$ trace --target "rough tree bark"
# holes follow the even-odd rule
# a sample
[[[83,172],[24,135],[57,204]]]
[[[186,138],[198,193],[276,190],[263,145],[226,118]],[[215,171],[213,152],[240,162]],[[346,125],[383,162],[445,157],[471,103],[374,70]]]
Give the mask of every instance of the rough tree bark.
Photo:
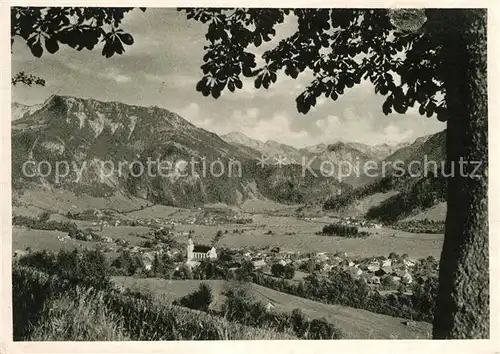
[[[454,163],[454,176],[448,178],[448,206],[444,244],[440,261],[438,302],[433,325],[433,337],[437,339],[469,339],[489,338],[489,263],[488,240],[488,201],[487,197],[488,179],[488,133],[487,100],[486,25],[487,21],[486,10],[443,10],[430,15],[442,23],[438,35],[442,37],[443,49],[443,69],[447,94],[446,101],[450,112],[447,129],[447,153],[449,172],[453,172]],[[477,177],[460,175],[459,162],[461,158],[469,162],[476,161],[481,163]],[[470,163],[464,170],[470,175],[477,165]]]

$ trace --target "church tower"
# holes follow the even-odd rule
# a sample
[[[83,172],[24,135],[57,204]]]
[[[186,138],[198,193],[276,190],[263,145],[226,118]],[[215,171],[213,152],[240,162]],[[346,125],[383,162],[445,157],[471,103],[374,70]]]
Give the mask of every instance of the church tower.
[[[191,234],[190,234],[188,238],[187,249],[187,262],[190,262],[194,257],[193,253],[194,249],[194,243],[192,239]]]

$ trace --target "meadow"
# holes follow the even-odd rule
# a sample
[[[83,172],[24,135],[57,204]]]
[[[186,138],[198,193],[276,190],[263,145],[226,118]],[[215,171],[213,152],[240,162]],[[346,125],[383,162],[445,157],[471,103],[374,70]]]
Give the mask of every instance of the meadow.
[[[284,251],[307,253],[312,252],[346,252],[349,256],[366,257],[377,255],[387,255],[391,252],[402,254],[406,253],[413,258],[420,258],[431,256],[439,259],[444,235],[428,234],[413,234],[388,228],[374,229],[359,229],[370,232],[370,236],[361,240],[327,236],[316,235],[328,221],[328,217],[320,222],[303,220],[294,216],[268,216],[261,214],[254,214],[254,223],[244,226],[231,224],[223,225],[179,225],[176,230],[183,231],[195,230],[195,239],[197,243],[209,243],[218,230],[229,230],[220,241],[219,245],[231,248],[248,248],[252,247],[261,248],[268,246],[273,247],[278,246]],[[246,230],[242,233],[231,233],[235,229]]]

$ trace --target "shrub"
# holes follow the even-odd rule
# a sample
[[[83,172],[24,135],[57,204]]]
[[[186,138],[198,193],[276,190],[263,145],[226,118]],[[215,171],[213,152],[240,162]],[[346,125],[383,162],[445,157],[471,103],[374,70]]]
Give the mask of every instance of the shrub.
[[[112,266],[119,269],[123,269],[127,275],[131,276],[135,274],[138,270],[144,267],[143,261],[140,256],[131,254],[129,251],[124,251],[111,263],[111,267]]]
[[[212,290],[208,284],[202,283],[197,290],[192,293],[187,295],[176,301],[176,304],[193,309],[199,310],[207,312],[213,299]]]
[[[295,275],[295,269],[291,264],[287,264],[285,267],[284,272],[284,278],[287,279],[292,279]]]
[[[359,279],[353,278],[349,273],[343,272],[331,273],[329,278],[318,276],[312,274],[300,281],[292,282],[267,276],[261,273],[254,274],[253,279],[254,283],[285,293],[321,302],[358,308],[395,317],[405,318],[414,320],[432,322],[435,299],[437,292],[437,277],[429,277],[426,284],[422,286],[415,282],[412,296],[401,293],[392,294],[387,296],[381,296],[378,291],[372,291],[369,286]]]
[[[423,220],[411,220],[403,222],[404,221],[397,222],[393,227],[400,230],[415,233],[443,234],[445,230],[445,225],[444,221],[437,221],[425,219]]]
[[[363,237],[367,236],[367,232],[359,232],[359,231],[357,226],[340,224],[341,223],[332,223],[323,227],[322,234],[330,236],[339,236],[351,238]]]
[[[285,273],[285,266],[279,263],[276,263],[272,265],[271,269],[271,273],[276,277],[283,277]]]
[[[19,266],[25,266],[32,267],[51,275],[56,275],[75,284],[79,283],[92,284],[97,288],[107,288],[110,286],[109,277],[109,266],[106,258],[104,254],[97,250],[75,250],[73,251],[60,250],[57,254],[44,251],[32,252],[19,260]]]

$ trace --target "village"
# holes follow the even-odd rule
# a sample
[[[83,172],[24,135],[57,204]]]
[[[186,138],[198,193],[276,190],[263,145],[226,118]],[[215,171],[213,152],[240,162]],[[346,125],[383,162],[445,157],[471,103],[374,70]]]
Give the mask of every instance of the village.
[[[218,261],[221,252],[231,255],[231,260],[225,264],[231,274],[235,274],[244,262],[251,263],[253,271],[273,277],[272,267],[277,264],[293,270],[293,280],[299,280],[311,274],[327,277],[333,273],[341,271],[349,274],[355,279],[359,279],[373,288],[385,291],[407,290],[417,276],[433,276],[437,274],[437,264],[425,274],[417,274],[415,270],[419,261],[411,258],[407,255],[398,255],[392,252],[390,255],[365,258],[353,257],[344,252],[316,252],[284,251],[277,247],[247,247],[236,249],[229,249],[218,246],[218,241],[230,232],[219,230],[209,245],[197,243],[194,231],[176,231],[177,225],[210,224],[238,224],[233,220],[252,220],[238,215],[229,216],[225,213],[204,213],[197,217],[191,217],[176,221],[158,218],[148,219],[138,219],[131,221],[136,225],[142,225],[156,228],[148,233],[139,236],[144,239],[141,245],[132,245],[125,240],[99,236],[99,232],[93,229],[77,230],[59,239],[63,242],[71,238],[86,241],[95,241],[100,243],[104,252],[122,253],[129,252],[141,259],[144,273],[152,270],[155,258],[166,257],[173,260],[174,272],[186,266],[191,270],[199,266],[202,261]],[[118,226],[124,221],[105,219],[98,222],[93,222],[93,226],[101,228]],[[364,227],[378,228],[379,225],[346,218],[340,222],[347,225],[358,225]],[[232,233],[244,233],[246,228],[232,229]]]

